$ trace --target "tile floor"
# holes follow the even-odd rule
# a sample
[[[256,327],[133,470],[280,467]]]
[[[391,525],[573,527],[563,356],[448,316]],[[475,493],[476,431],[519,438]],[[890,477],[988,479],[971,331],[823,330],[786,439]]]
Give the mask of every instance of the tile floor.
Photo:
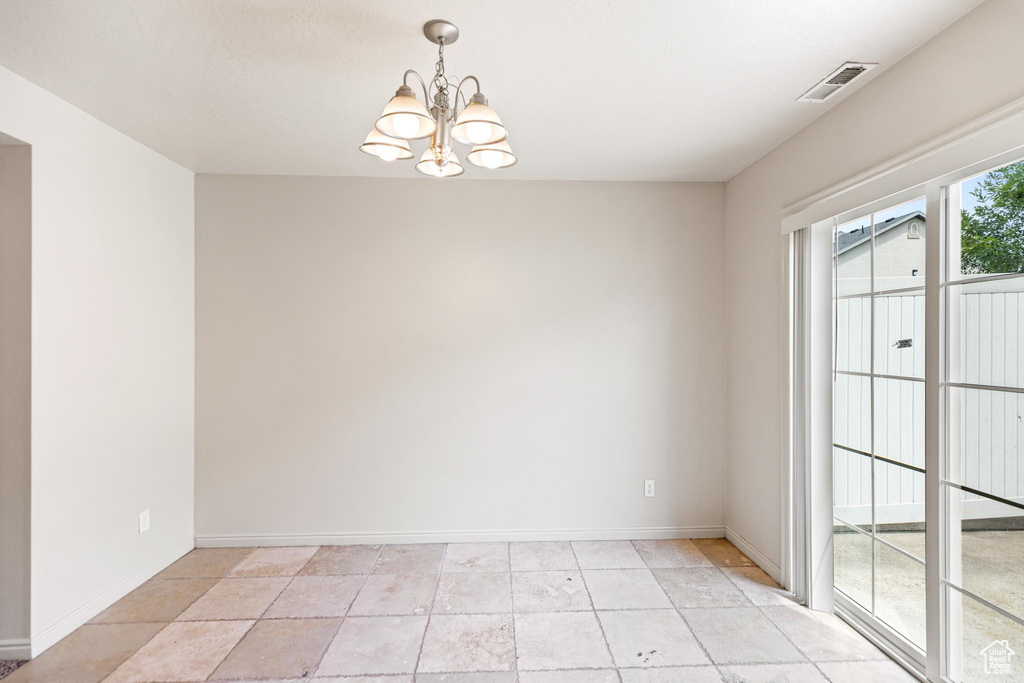
[[[544,683],[791,682],[914,681],[906,673],[838,619],[801,608],[766,575],[725,539],[658,541],[495,543],[222,549],[195,549],[30,663],[13,672],[4,683],[46,682],[293,681],[314,677],[327,683]]]

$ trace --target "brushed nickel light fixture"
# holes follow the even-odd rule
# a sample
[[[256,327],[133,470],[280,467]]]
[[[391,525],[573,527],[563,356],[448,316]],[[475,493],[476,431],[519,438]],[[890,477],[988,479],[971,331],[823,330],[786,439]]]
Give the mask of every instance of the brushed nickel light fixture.
[[[452,140],[473,147],[465,157],[471,164],[488,169],[508,168],[518,161],[507,141],[508,132],[480,89],[479,79],[471,75],[459,80],[445,74],[444,48],[458,40],[459,31],[451,22],[435,19],[423,25],[423,33],[430,41],[438,45],[438,59],[430,87],[415,70],[406,70],[402,84],[385,108],[359,150],[385,161],[405,160],[415,158],[408,141],[429,138],[429,146],[416,165],[416,171],[434,177],[453,177],[463,174],[464,170],[455,153]],[[422,104],[408,84],[410,75],[415,76],[422,88],[424,99]],[[477,90],[467,102],[461,88],[468,81],[473,81]],[[454,88],[454,97],[450,97],[449,88]]]

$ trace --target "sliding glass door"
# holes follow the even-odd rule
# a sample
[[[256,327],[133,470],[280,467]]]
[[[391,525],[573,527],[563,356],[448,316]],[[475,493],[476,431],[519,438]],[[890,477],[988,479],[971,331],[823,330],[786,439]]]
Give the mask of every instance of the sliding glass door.
[[[972,169],[903,192],[896,201],[876,203],[832,220],[833,360],[833,520],[834,584],[837,608],[864,624],[904,662],[935,679],[963,683],[977,681],[1024,681],[1024,161]]]
[[[947,620],[947,675],[952,681],[1024,680],[1024,410],[1024,163],[1016,163],[952,183],[944,188],[947,210],[944,277],[942,282],[945,346],[943,394],[945,407],[944,467],[940,485],[946,547],[941,580]]]
[[[836,589],[849,601],[906,643],[908,651],[925,652],[925,547],[925,304],[926,220],[923,196],[843,222],[837,217],[833,233],[835,367],[833,397],[834,559]]]

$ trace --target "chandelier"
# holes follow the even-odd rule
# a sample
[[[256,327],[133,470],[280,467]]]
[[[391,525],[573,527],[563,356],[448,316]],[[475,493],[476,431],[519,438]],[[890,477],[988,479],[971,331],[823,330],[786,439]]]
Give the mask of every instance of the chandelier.
[[[472,164],[489,170],[513,166],[517,160],[506,140],[509,134],[481,91],[478,79],[471,75],[459,80],[445,74],[444,47],[457,41],[459,30],[447,20],[433,20],[423,26],[424,35],[438,46],[438,58],[433,79],[428,87],[423,78],[414,70],[406,70],[401,86],[387,105],[359,150],[385,161],[406,160],[415,158],[408,141],[429,138],[430,144],[415,167],[419,172],[432,177],[454,177],[464,173],[453,147],[453,140],[473,147],[465,158]],[[410,75],[415,76],[422,88],[424,102],[420,103],[408,82]],[[468,81],[473,81],[477,90],[467,102],[461,88]],[[450,89],[454,89],[454,97],[450,96]]]

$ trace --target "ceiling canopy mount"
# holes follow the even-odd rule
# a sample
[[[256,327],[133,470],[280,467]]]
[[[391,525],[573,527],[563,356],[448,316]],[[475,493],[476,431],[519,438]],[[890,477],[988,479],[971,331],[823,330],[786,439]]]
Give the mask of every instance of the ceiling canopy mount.
[[[432,20],[423,25],[423,33],[432,43],[440,45],[442,42],[446,45],[451,45],[457,41],[459,36],[459,31],[457,27],[449,21],[443,20]]]

